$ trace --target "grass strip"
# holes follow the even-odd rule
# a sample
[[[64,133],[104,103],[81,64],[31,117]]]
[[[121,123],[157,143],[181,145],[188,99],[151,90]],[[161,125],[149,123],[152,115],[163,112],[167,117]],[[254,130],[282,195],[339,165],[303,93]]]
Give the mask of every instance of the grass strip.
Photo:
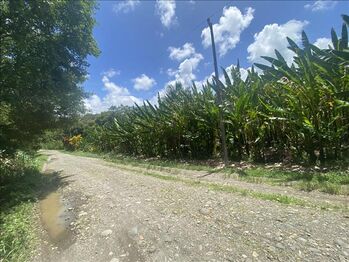
[[[295,197],[278,194],[258,192],[252,190],[244,189],[229,185],[222,185],[210,182],[201,181],[197,181],[175,177],[158,174],[155,173],[145,172],[143,175],[149,176],[164,180],[168,180],[176,182],[181,182],[187,185],[191,186],[200,187],[204,187],[209,189],[213,191],[233,193],[236,193],[242,196],[248,196],[254,198],[263,200],[267,200],[277,202],[283,204],[290,205],[305,206],[314,208],[329,209],[345,209],[345,207],[329,204],[325,204],[317,205],[303,200]]]
[[[189,179],[185,179],[174,175],[166,175],[153,172],[149,172],[149,170],[138,173],[137,171],[135,174],[138,174],[152,177],[163,180],[183,183],[190,186],[200,187],[204,187],[209,189],[213,191],[233,193],[236,193],[242,196],[246,196],[258,199],[271,201],[276,202],[287,205],[293,205],[305,207],[316,208],[326,210],[336,210],[349,211],[348,207],[341,205],[337,205],[325,203],[321,204],[316,204],[296,197],[279,194],[259,192],[248,189],[243,189],[235,186],[229,185],[224,185],[211,182],[201,181]],[[139,170],[135,169],[139,167],[134,167],[109,161],[115,166],[126,171],[134,172]]]
[[[0,213],[0,261],[4,262],[17,261],[27,261],[35,247],[37,239],[36,231],[35,211],[35,203],[39,197],[41,186],[44,185],[40,171],[44,163],[47,159],[47,156],[41,155],[30,156],[22,154],[11,160],[11,167],[1,163],[0,170],[0,178],[1,182],[0,191],[0,204],[1,208]]]
[[[178,163],[174,161],[150,160],[136,159],[113,154],[101,154],[78,151],[72,152],[62,151],[74,155],[97,158],[101,158],[118,164],[135,166],[143,168],[165,171],[171,173],[176,173],[176,169],[182,169],[200,171],[206,171],[212,173],[224,173],[226,178],[234,177],[234,179],[240,180],[251,183],[263,183],[271,185],[287,185],[299,190],[310,192],[316,190],[329,194],[340,195],[345,195],[349,196],[349,172],[334,170],[326,173],[314,172],[305,172],[274,169],[269,169],[261,167],[256,167],[244,169],[243,171],[232,168],[223,168],[219,169],[208,166]]]

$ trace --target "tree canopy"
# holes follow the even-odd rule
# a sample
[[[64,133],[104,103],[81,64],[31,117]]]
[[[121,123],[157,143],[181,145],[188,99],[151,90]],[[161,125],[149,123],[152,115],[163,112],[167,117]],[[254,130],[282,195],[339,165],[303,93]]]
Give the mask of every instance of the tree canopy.
[[[85,95],[81,85],[86,78],[88,64],[86,60],[89,55],[97,56],[99,52],[97,45],[93,37],[92,32],[95,22],[93,16],[96,6],[95,1],[50,1],[46,0],[30,1],[21,0],[11,1],[0,1],[0,40],[1,44],[0,83],[0,150],[10,151],[14,149],[31,147],[36,138],[47,128],[58,126],[82,112],[84,108],[82,99]]]

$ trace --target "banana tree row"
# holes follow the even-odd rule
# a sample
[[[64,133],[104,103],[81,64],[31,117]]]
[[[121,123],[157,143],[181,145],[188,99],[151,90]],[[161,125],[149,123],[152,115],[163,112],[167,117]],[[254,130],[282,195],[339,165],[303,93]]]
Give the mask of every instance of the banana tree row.
[[[228,72],[223,70],[225,83],[218,81],[208,82],[201,87],[184,87],[179,83],[169,87],[164,97],[158,97],[157,106],[148,102],[130,107],[119,108],[115,114],[113,120],[106,123],[95,134],[92,142],[103,146],[103,150],[121,152],[119,153],[134,155],[188,158],[213,158],[219,156],[220,148],[218,125],[218,116],[219,108],[216,102],[216,89],[217,83],[222,87],[224,120],[226,126],[228,151],[230,159],[252,159],[256,161],[277,161],[281,160],[298,161],[324,161],[328,159],[339,159],[348,154],[349,138],[349,77],[348,16],[342,15],[344,20],[340,39],[332,29],[332,46],[326,49],[320,49],[309,42],[306,34],[302,32],[302,48],[291,39],[287,38],[290,50],[294,52],[293,64],[289,65],[281,54],[275,49],[275,57],[263,57],[267,64],[257,64],[249,71],[246,79],[241,79],[239,63]]]

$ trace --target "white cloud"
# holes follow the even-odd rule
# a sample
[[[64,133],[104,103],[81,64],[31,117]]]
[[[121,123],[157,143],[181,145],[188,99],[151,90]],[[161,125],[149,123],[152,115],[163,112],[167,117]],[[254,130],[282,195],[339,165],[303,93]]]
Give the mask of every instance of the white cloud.
[[[153,78],[146,76],[148,75],[143,74],[142,75],[138,77],[133,79],[132,81],[134,84],[134,89],[139,90],[147,90],[151,89],[155,84],[156,86],[156,82]]]
[[[121,1],[115,4],[114,3],[113,10],[116,14],[117,13],[121,12],[126,13],[133,11],[136,7],[137,6],[141,3],[140,0],[128,0],[124,1]]]
[[[169,47],[168,50],[170,53],[169,57],[173,60],[182,61],[182,60],[191,56],[194,54],[195,54],[195,48],[194,48],[192,43],[186,43],[181,47],[177,48],[173,47]]]
[[[110,69],[101,73],[103,76],[108,76],[106,77],[111,78],[117,75],[120,75],[120,71],[118,70],[116,70],[112,68],[110,68]]]
[[[332,42],[331,39],[327,38],[319,38],[315,41],[314,45],[321,49],[328,49],[329,44],[331,46],[332,46]]]
[[[178,71],[172,68],[169,68],[167,71],[167,75],[171,77],[176,75],[177,72]]]
[[[128,105],[130,106],[136,103],[141,103],[142,99],[132,96],[127,88],[119,86],[110,80],[108,76],[104,75],[102,79],[103,85],[104,83],[104,88],[108,93],[101,99],[98,95],[94,95],[84,100],[85,106],[87,110],[93,113],[99,113],[103,111],[106,111],[112,106]]]
[[[288,49],[288,43],[286,37],[290,38],[297,43],[299,43],[301,39],[301,33],[304,28],[308,23],[307,21],[290,20],[286,23],[281,25],[273,24],[265,25],[261,32],[254,34],[254,42],[248,46],[247,50],[249,54],[248,59],[251,62],[259,62],[266,63],[266,61],[259,56],[268,56],[275,57],[275,53],[274,50],[277,49],[283,56],[288,63],[291,64],[293,60],[294,53]]]
[[[248,70],[251,70],[251,67],[249,67],[246,69],[242,67],[240,67],[240,73],[241,79],[245,81],[248,75]],[[231,69],[234,67],[235,67],[237,66],[233,64],[229,66],[225,69],[229,77],[230,77],[231,73]],[[224,83],[225,83],[225,79],[223,73],[220,77],[221,81]]]
[[[149,100],[150,103],[157,105],[158,103],[158,95],[159,93],[160,97],[164,97],[166,94],[168,85],[174,85],[176,82],[176,80],[171,80],[173,81],[168,82],[165,88],[161,89],[158,93]],[[214,74],[214,72],[211,73],[211,74],[207,76],[203,79],[198,81],[194,81],[194,82],[200,92],[201,88],[202,90],[202,85],[207,83],[207,79],[210,82],[212,82],[212,77]],[[248,70],[250,70],[252,68],[250,67],[246,69],[244,68],[240,68],[241,79],[245,81],[248,75]],[[235,65],[231,65],[225,68],[230,78],[230,71],[233,66],[237,66]],[[223,73],[220,76],[219,74],[219,79],[224,83],[225,83],[225,79]],[[192,83],[190,80],[190,87]]]
[[[180,82],[185,86],[189,86],[193,83],[191,82],[196,79],[196,76],[194,72],[195,72],[200,62],[203,58],[202,54],[197,53],[192,57],[188,58],[181,62],[178,68],[178,70],[172,72],[171,76],[175,75],[175,79],[170,83],[173,84],[176,82]]]
[[[196,71],[199,64],[203,59],[202,54],[196,52],[194,47],[192,43],[185,43],[182,48],[169,47],[169,51],[170,53],[169,57],[174,60],[181,62],[176,70],[171,68],[167,70],[167,74],[171,77],[175,78],[167,84],[172,85],[176,82],[181,82],[185,86],[189,86],[193,83],[191,82],[196,79],[195,71]]]
[[[175,24],[177,22],[177,18],[175,14],[176,4],[177,3],[173,0],[157,0],[156,3],[156,7],[157,13],[160,17],[161,22],[164,26],[168,28]]]
[[[157,104],[158,94],[162,97],[166,94],[168,85],[175,85],[177,81],[182,84],[185,88],[191,86],[193,81],[195,81],[196,77],[195,73],[199,64],[204,58],[201,53],[197,53],[192,43],[187,43],[182,46],[178,48],[174,47],[171,47],[167,50],[170,52],[169,57],[173,60],[180,62],[178,69],[173,69],[171,68],[167,70],[167,74],[173,79],[166,83],[164,88],[162,89],[154,96],[149,100],[153,104]]]
[[[224,7],[223,12],[223,16],[220,17],[218,24],[214,24],[213,27],[215,41],[218,47],[218,52],[220,56],[224,56],[228,51],[234,48],[240,40],[240,36],[243,30],[247,28],[250,24],[253,18],[254,8],[248,7],[245,14],[241,13],[241,12],[235,5],[230,7]],[[209,47],[211,44],[211,40],[209,27],[206,27],[201,34],[202,39],[202,43],[205,48]]]
[[[309,9],[314,12],[319,11],[326,10],[334,8],[337,3],[337,1],[330,1],[318,0],[311,4],[306,4],[304,7],[307,9]]]
[[[101,101],[100,97],[94,94],[89,97],[90,98],[84,99],[84,103],[87,110],[94,113],[98,113],[102,111],[103,110],[100,110],[101,105]]]
[[[148,100],[151,104],[156,105],[158,105],[158,96],[162,97],[161,98],[165,96],[167,91],[167,85],[166,87],[158,91],[156,95],[155,95],[151,98]]]
[[[196,86],[200,89],[202,86],[202,85],[207,83],[207,80],[212,83],[212,79],[214,75],[214,73],[213,71],[210,75],[206,76],[203,80],[197,81],[195,81]],[[245,81],[248,75],[248,70],[252,69],[249,66],[247,69],[240,67],[240,69],[241,79]],[[225,68],[226,71],[230,79],[231,72],[231,70],[234,66],[235,67],[237,66],[233,64]],[[219,80],[223,83],[225,83],[225,78],[223,73],[222,72],[219,76]]]

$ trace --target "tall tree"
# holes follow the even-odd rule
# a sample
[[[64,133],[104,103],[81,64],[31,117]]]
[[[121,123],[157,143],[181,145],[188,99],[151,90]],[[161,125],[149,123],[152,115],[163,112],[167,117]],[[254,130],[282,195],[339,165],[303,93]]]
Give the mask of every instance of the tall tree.
[[[82,99],[85,95],[81,86],[82,82],[86,79],[88,63],[85,61],[88,55],[98,56],[99,51],[92,34],[93,27],[95,23],[93,16],[96,6],[94,1],[57,1],[39,0],[35,1],[21,0],[1,0],[0,5],[0,40],[1,44],[0,71],[0,150],[8,150],[29,147],[35,139],[44,129],[52,127],[73,117],[83,111]]]

